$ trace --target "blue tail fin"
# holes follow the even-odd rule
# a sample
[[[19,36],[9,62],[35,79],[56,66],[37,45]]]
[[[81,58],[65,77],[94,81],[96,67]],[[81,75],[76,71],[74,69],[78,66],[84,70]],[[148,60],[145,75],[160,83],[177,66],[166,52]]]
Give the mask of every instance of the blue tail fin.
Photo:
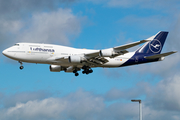
[[[168,32],[161,31],[155,35],[153,39],[154,40],[152,40],[144,45],[135,52],[137,53],[152,54],[160,54],[166,39],[168,34]]]

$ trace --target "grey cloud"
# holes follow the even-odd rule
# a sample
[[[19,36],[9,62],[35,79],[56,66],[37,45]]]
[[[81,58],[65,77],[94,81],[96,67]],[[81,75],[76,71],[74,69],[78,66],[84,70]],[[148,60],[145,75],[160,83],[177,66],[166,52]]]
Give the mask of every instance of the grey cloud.
[[[149,99],[151,100],[146,103],[155,109],[161,110],[176,111],[180,111],[180,103],[179,99],[180,99],[179,93],[180,87],[180,77],[179,75],[175,75],[175,76],[170,77],[159,82],[156,87],[153,91],[155,92],[147,97],[151,98]]]
[[[119,98],[118,94],[122,92],[114,87],[115,90],[110,90],[107,94],[112,92],[112,96],[101,95],[95,94],[92,92],[88,92],[81,89],[62,97],[38,97],[35,92],[31,93],[30,92],[30,96],[35,96],[30,98],[25,102],[17,102],[16,105],[11,106],[1,109],[0,110],[0,119],[7,120],[13,119],[16,120],[21,120],[25,119],[27,120],[32,119],[36,120],[40,119],[49,120],[53,119],[56,120],[60,119],[67,120],[65,119],[80,120],[97,120],[101,119],[105,120],[134,119],[138,119],[138,103],[134,103],[130,102],[131,98],[146,94],[147,95],[145,100],[143,100],[143,118],[149,120],[153,119],[154,120],[162,119],[166,120],[170,119],[175,120],[180,119],[179,110],[180,106],[179,105],[179,97],[177,96],[179,88],[179,76],[177,76],[172,79],[167,79],[159,82],[157,86],[153,87],[146,83],[140,83],[136,85],[136,92],[135,89],[120,90],[125,93],[120,97],[126,97],[129,102],[120,102],[124,98]],[[21,98],[21,95],[16,95],[20,98]],[[141,94],[137,94],[137,90]],[[111,102],[111,100],[115,101],[117,102]],[[22,95],[22,98],[26,97]],[[29,94],[28,92],[26,98]],[[13,96],[11,99],[15,98]],[[165,106],[160,106],[163,104]],[[165,97],[167,98],[165,101]],[[174,93],[172,92],[177,91]]]
[[[105,94],[104,98],[109,101],[126,100],[130,100],[133,98],[137,98],[143,95],[147,96],[146,97],[143,101],[143,118],[149,120],[153,119],[156,120],[160,119],[169,120],[169,119],[176,120],[180,119],[179,110],[180,112],[180,104],[179,100],[180,98],[179,94],[180,86],[180,76],[175,74],[174,75],[170,75],[170,77],[166,77],[159,82],[155,85],[152,85],[146,82],[139,82],[135,87],[128,89],[123,90],[115,88],[112,89]],[[122,109],[127,109],[122,105],[118,107],[120,108],[115,108],[118,109],[119,109],[120,112]],[[129,116],[132,114],[131,112],[129,113],[127,112]],[[127,114],[125,112],[122,117],[123,117]],[[127,108],[128,106],[129,105],[124,103],[126,106]],[[114,104],[112,104],[112,106],[117,106]],[[132,108],[130,105],[129,107]],[[127,119],[128,117],[128,116],[126,117]],[[131,119],[133,117],[132,115]]]
[[[37,42],[52,43],[56,42],[58,43],[67,44],[66,45],[70,43],[69,39],[72,39],[78,35],[80,31],[81,27],[80,21],[82,22],[84,18],[78,17],[80,16],[75,16],[68,7],[66,7],[76,2],[76,0],[55,0],[51,1],[47,0],[32,0],[28,1],[20,0],[11,0],[3,1],[5,0],[0,0],[0,36],[1,34],[0,40],[1,46],[0,44],[1,50],[2,50],[6,48],[12,44],[16,42],[24,41],[29,42]],[[63,8],[60,11],[59,7]]]
[[[29,1],[21,0],[0,0],[0,14],[1,18],[12,19],[17,19],[22,17],[23,16],[30,16],[27,14],[31,14],[34,11],[48,10],[51,9],[49,10],[54,10],[58,8],[59,6],[64,4],[65,5],[70,4],[75,2],[77,0],[55,0],[51,1],[47,0],[27,0]]]
[[[137,1],[131,0],[98,0],[100,1],[92,0],[86,0],[92,2],[96,4],[103,4],[104,6],[111,7],[115,7],[128,8],[135,7],[139,9],[139,8],[142,9],[142,8],[145,9],[162,10],[165,12],[172,12],[178,9],[179,9],[179,4],[180,4],[178,0],[165,0],[167,1],[161,0],[150,0],[146,1],[142,0],[135,0]]]
[[[37,99],[32,99],[26,102],[17,102],[16,105],[2,109],[0,111],[0,119],[7,120],[13,119],[16,120],[21,120],[25,119],[28,120],[32,119],[36,120],[41,119],[46,120],[50,120],[52,119],[57,120],[61,119],[65,120],[69,119],[76,120],[96,120],[101,119],[106,120],[110,119],[112,120],[125,119],[138,118],[137,113],[135,112],[137,106],[131,106],[131,104],[117,103],[112,104],[107,107],[106,106],[103,96],[97,95],[91,92],[87,92],[83,90],[79,90],[75,92],[60,98],[54,98],[50,97],[42,99],[43,100]]]
[[[41,100],[29,100],[28,102],[24,103],[17,103],[14,107],[10,107],[6,109],[1,110],[0,113],[0,118],[5,120],[12,119],[16,119],[20,120],[27,119],[25,120],[31,119],[29,120],[33,119],[35,120],[42,119],[47,120],[52,119],[56,120],[57,119],[61,119],[84,120],[89,120],[96,119],[96,115],[104,109],[105,105],[103,102],[103,98],[94,95],[88,92],[86,92],[82,90],[78,90],[77,92],[73,93],[70,94],[61,98],[48,98]]]
[[[180,33],[179,35],[180,29],[180,15],[178,15],[176,20],[174,22],[170,28],[170,32],[168,38],[168,42],[167,40],[168,47],[167,45],[168,50],[172,49],[171,50],[173,49],[179,51],[180,51],[180,46],[179,48],[180,44],[180,40],[179,42],[180,37]]]
[[[38,13],[33,15],[31,20],[27,23],[25,23],[23,32],[20,32],[17,37],[18,42],[19,41],[28,42],[32,42],[51,43],[57,43],[66,44],[66,45],[70,43],[69,39],[70,39],[74,38],[70,36],[76,36],[80,33],[81,29],[80,25],[81,27],[80,21],[83,21],[84,18],[78,18],[77,16],[73,15],[71,10],[69,9],[58,9],[57,11],[47,12],[49,13],[42,12],[44,13]]]
[[[130,100],[134,98],[137,98],[144,94],[151,94],[152,92],[151,88],[149,83],[144,82],[140,82],[136,84],[135,87],[130,88],[132,89],[126,89],[120,90],[122,89],[113,88],[107,92],[104,96],[104,98],[108,101],[118,100],[119,99]]]
[[[3,95],[3,97],[1,97],[1,101],[2,101],[4,107],[7,108],[13,106],[14,106],[18,103],[25,103],[32,100],[40,100],[46,98],[52,94],[46,91],[37,91],[35,92],[25,92],[17,93],[13,95]]]
[[[123,103],[117,102],[115,103],[110,105],[101,113],[100,118],[100,119],[107,120],[127,120],[134,119],[138,119],[138,110],[137,112],[138,106],[136,105],[131,104],[133,103]]]

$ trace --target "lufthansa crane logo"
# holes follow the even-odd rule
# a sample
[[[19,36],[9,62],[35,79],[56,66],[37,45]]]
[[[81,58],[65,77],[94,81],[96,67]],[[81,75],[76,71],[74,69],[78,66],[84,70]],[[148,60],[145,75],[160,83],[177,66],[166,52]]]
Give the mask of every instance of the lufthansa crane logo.
[[[149,43],[149,47],[152,52],[155,53],[159,53],[161,51],[162,47],[162,46],[159,40],[155,39]]]

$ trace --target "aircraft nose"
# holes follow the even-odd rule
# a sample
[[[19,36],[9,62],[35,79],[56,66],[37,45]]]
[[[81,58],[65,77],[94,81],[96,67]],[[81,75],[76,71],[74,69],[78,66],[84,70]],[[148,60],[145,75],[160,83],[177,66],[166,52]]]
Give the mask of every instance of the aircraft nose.
[[[6,49],[2,52],[3,55],[7,57],[11,56],[11,55],[8,51],[10,50]]]

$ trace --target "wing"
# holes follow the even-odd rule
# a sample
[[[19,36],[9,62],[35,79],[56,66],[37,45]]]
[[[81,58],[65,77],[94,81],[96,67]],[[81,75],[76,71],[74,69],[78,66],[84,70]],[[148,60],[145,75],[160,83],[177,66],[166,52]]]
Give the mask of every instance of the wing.
[[[63,61],[67,61],[69,57],[70,56],[66,56],[64,57],[56,57],[55,60]]]
[[[140,41],[134,42],[129,44],[121,45],[123,46],[119,46],[112,48],[115,50],[124,50],[138,45],[149,41],[151,40],[142,40]]]
[[[87,63],[95,65],[99,65],[100,64],[101,65],[107,63],[108,61],[106,58],[102,57],[100,57],[99,53],[100,55],[100,51],[98,49],[96,52],[88,53],[84,54],[85,57],[87,61]]]
[[[60,57],[56,56],[54,57],[48,58],[47,61],[61,61],[68,62],[69,60],[69,58],[68,60],[69,56]]]
[[[126,49],[130,48],[135,46],[146,42],[150,40],[140,40],[142,41],[135,42],[128,44],[120,46],[119,46],[112,48],[101,50],[93,50],[93,52],[83,53],[85,54],[81,56],[77,56],[81,59],[82,57],[82,61],[87,63],[88,64],[96,66],[97,65],[101,65],[106,63],[109,62],[107,58],[107,57],[111,58],[115,58],[114,57],[128,53],[128,51]],[[58,57],[57,55],[56,57],[50,58],[47,60],[63,61],[69,62],[68,61],[70,56]]]
[[[142,41],[135,42],[128,44],[120,46],[119,46],[112,48],[102,50],[98,50],[94,52],[90,53],[86,53],[85,55],[85,59],[86,58],[88,63],[96,65],[99,64],[101,65],[106,63],[109,62],[107,58],[106,57],[114,58],[114,57],[128,53],[129,52],[125,49],[127,49],[135,46],[149,41],[150,40],[140,40]]]

